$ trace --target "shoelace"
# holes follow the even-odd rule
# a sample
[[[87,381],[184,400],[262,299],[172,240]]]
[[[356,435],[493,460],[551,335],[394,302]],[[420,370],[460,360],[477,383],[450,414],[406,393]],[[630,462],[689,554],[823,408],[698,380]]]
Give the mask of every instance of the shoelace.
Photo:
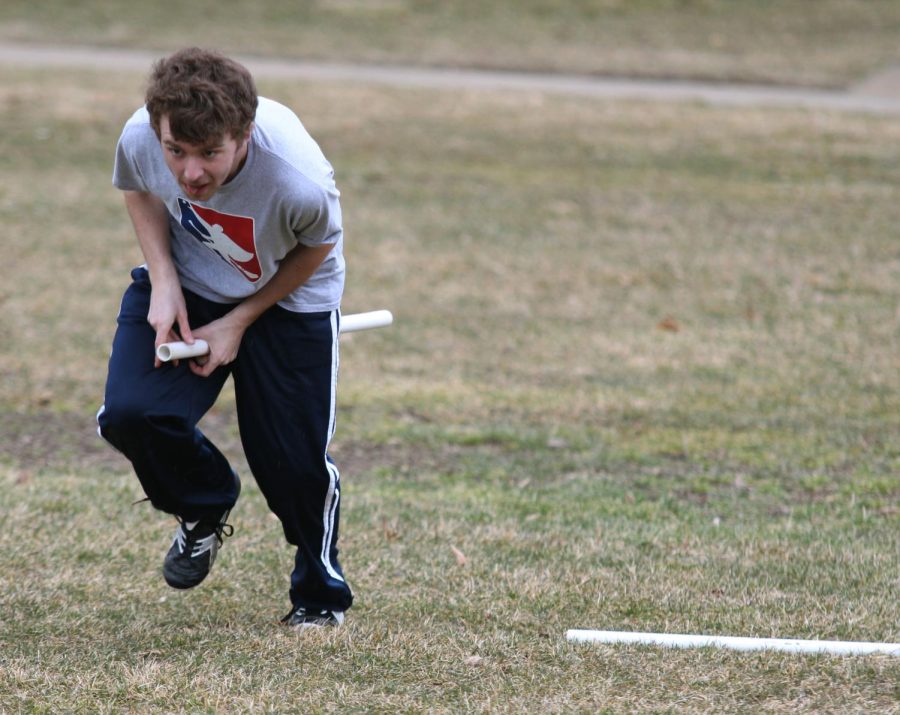
[[[188,529],[186,520],[176,515],[176,518],[180,526],[175,538],[179,541],[179,550],[183,552],[187,543],[188,534],[191,534],[192,540],[196,542],[202,541],[208,538],[214,534],[219,545],[223,544],[224,538],[233,536],[234,530],[234,526],[225,522],[230,512],[226,512],[221,521],[217,522],[213,527],[212,533],[206,536],[199,538],[193,535],[200,522],[196,522],[193,529]]]
[[[221,546],[224,537],[230,537],[234,534],[234,529],[232,525],[221,521],[214,528],[214,532]]]

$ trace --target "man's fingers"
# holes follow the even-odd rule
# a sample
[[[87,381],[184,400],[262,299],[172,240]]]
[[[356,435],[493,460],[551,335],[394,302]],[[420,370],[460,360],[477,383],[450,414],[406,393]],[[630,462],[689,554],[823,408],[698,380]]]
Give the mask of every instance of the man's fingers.
[[[173,333],[171,326],[157,329],[154,347],[154,350],[163,344],[170,341],[170,337]],[[154,367],[158,368],[163,364],[159,357],[155,355],[154,362]]]
[[[205,356],[200,358],[194,358],[189,361],[189,365],[192,372],[196,375],[202,377],[207,377],[214,371],[214,366]]]
[[[194,340],[190,327],[186,313],[183,313],[178,315],[177,321],[181,335],[181,339],[185,342],[193,344]]]

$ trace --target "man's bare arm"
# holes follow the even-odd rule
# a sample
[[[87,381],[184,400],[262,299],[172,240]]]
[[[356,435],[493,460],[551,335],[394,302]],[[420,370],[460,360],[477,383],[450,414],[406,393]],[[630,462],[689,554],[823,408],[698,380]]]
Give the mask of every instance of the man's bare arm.
[[[246,298],[222,318],[196,330],[196,335],[210,343],[210,357],[201,365],[199,361],[191,361],[191,370],[200,376],[208,376],[218,366],[229,363],[236,358],[244,332],[261,314],[306,282],[330,253],[335,244],[327,244],[311,247],[299,244],[283,258],[275,275],[256,293]]]
[[[193,342],[183,295],[179,279],[171,254],[171,242],[169,230],[169,214],[162,201],[151,193],[126,191],[124,195],[126,207],[147,265],[152,287],[150,308],[147,319],[156,332],[156,346],[174,340],[182,339],[188,342]],[[177,326],[180,336],[173,330]]]

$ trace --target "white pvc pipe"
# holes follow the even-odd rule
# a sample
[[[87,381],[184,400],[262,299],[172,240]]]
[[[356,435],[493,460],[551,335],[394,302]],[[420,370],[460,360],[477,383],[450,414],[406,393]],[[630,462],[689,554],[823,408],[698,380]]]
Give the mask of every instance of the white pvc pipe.
[[[344,333],[389,326],[393,321],[392,313],[385,309],[341,316],[340,327],[340,333]],[[156,352],[158,359],[163,362],[201,356],[207,354],[209,350],[207,342],[198,338],[192,345],[181,341],[166,343],[159,346]]]
[[[181,341],[166,343],[159,346],[156,352],[158,359],[163,362],[201,356],[206,355],[209,351],[208,343],[201,339],[197,339],[192,345]]]
[[[798,653],[814,653],[840,655],[862,655],[879,654],[900,656],[900,643],[808,640],[672,634],[623,632],[573,629],[566,632],[567,641],[615,644],[637,644],[681,648],[716,647],[744,651],[768,650]]]
[[[393,317],[391,312],[387,310],[377,310],[368,312],[347,315],[341,316],[340,325],[340,333],[344,333],[389,326],[393,321]]]

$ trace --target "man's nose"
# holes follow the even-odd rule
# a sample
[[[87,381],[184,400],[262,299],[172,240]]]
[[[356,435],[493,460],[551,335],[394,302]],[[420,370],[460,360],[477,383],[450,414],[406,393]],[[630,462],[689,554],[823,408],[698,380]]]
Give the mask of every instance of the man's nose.
[[[187,181],[193,181],[202,178],[204,171],[202,162],[198,159],[193,157],[186,158],[184,165],[184,179]]]

